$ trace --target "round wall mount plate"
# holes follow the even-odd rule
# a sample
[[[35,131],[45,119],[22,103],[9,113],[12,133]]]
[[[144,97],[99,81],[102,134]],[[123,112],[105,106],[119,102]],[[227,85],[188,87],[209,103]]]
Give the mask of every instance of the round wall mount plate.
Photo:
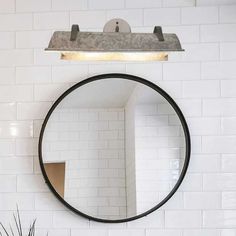
[[[116,32],[129,33],[131,32],[131,28],[129,24],[124,20],[119,18],[114,18],[116,19],[112,19],[108,21],[105,25],[103,29],[103,32]],[[118,29],[118,31],[115,30]]]

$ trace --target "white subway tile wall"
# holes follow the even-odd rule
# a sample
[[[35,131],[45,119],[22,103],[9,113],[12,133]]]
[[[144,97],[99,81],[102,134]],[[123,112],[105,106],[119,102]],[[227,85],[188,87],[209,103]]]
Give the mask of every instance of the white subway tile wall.
[[[235,54],[236,44],[236,0],[124,0],[120,1],[110,0],[97,1],[93,0],[0,0],[0,167],[0,221],[8,225],[17,202],[22,212],[23,226],[27,227],[32,219],[37,218],[37,234],[42,235],[73,236],[77,235],[94,236],[116,236],[120,235],[151,236],[155,235],[166,236],[236,236],[236,129],[235,125],[236,115],[236,58]],[[68,211],[52,194],[47,187],[40,171],[37,155],[37,145],[40,127],[46,113],[59,94],[75,83],[92,75],[108,72],[125,72],[141,76],[154,82],[164,89],[176,100],[187,119],[192,137],[192,159],[186,177],[176,195],[160,210],[137,221],[119,224],[104,224],[87,220]],[[59,60],[59,55],[43,52],[53,30],[70,30],[71,24],[79,23],[81,30],[101,30],[106,21],[114,17],[125,18],[136,32],[152,32],[154,25],[162,25],[164,32],[177,32],[186,51],[180,54],[170,54],[170,62],[140,63],[65,62]],[[163,150],[163,155],[172,155],[167,150]],[[103,124],[93,126],[99,130]],[[177,122],[172,117],[171,122]],[[114,129],[118,127],[114,122]]]

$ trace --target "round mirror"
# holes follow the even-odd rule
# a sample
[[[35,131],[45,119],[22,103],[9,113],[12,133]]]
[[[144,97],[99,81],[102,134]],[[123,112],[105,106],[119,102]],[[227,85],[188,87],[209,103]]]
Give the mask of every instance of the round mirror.
[[[156,85],[139,77],[125,74],[106,74],[92,77],[76,84],[59,97],[49,111],[43,124],[41,131],[39,143],[39,156],[41,168],[47,184],[60,201],[73,211],[90,219],[103,222],[123,222],[136,219],[146,215],[157,209],[170,199],[179,187],[187,170],[190,157],[190,138],[187,125],[180,109],[169,95]]]

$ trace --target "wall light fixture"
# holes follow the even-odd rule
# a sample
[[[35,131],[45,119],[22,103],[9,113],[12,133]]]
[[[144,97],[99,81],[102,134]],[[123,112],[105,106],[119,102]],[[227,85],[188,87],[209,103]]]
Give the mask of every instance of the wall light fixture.
[[[81,32],[78,25],[72,25],[71,31],[56,31],[52,36],[48,48],[44,49],[47,51],[56,51],[61,53],[61,59],[68,60],[79,60],[84,61],[88,60],[91,61],[95,60],[106,61],[164,61],[168,60],[168,52],[184,51],[176,34],[163,34],[161,26],[155,26],[153,33],[131,33],[131,29],[128,23],[121,19],[112,19],[106,23],[102,32]]]

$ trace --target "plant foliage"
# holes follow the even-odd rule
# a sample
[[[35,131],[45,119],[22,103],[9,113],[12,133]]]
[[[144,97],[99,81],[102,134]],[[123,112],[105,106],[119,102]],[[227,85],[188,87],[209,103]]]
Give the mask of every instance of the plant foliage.
[[[18,207],[17,206],[17,210],[16,215],[14,212],[13,214],[15,226],[16,230],[14,231],[11,225],[9,225],[9,231],[0,221],[0,225],[2,229],[2,231],[0,231],[0,236],[6,235],[7,236],[35,236],[35,228],[36,218],[30,226],[27,232],[26,230],[26,233],[23,233],[22,226],[22,224]]]

